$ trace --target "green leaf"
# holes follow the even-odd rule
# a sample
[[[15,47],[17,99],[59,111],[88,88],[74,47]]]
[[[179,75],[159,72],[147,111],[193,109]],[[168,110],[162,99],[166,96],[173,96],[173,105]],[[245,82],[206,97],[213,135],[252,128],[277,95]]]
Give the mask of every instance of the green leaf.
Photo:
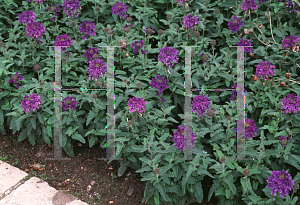
[[[212,195],[217,189],[220,185],[220,182],[218,180],[214,180],[211,188],[210,189],[208,196],[208,201],[209,201]]]
[[[33,128],[36,130],[36,116],[30,118],[30,122]]]
[[[69,116],[65,116],[67,117],[67,122],[66,120],[67,125],[71,125],[70,124],[73,120],[72,116],[70,114]]]
[[[94,134],[96,132],[95,129],[93,129],[89,131],[84,135],[86,136],[90,134]]]
[[[300,181],[300,172],[298,172],[294,178],[293,177],[293,181],[296,183],[299,183]]]
[[[53,112],[47,107],[43,109],[45,110],[43,111],[45,111],[51,115],[53,115]]]
[[[71,136],[71,138],[79,141],[82,143],[85,143],[86,142],[84,138],[78,133],[76,132],[77,133],[73,133]]]
[[[29,122],[27,125],[27,135],[29,136],[31,132],[32,128],[32,126]]]
[[[270,94],[271,93],[266,92],[265,94],[270,98],[272,104],[274,104],[276,100],[275,97]]]
[[[52,126],[51,125],[47,125],[47,130],[49,137],[52,137],[52,132],[53,134],[52,130]]]
[[[218,22],[220,26],[224,21],[224,18],[222,13],[220,13],[218,18]]]
[[[127,165],[125,160],[122,160],[120,164],[120,166],[118,170],[118,177],[120,177],[124,174],[127,169]]]
[[[94,117],[95,119],[96,114],[97,115],[94,111],[90,110],[87,118],[86,124],[87,126]]]
[[[92,147],[95,143],[96,142],[98,141],[98,137],[93,135],[89,138],[89,147]]]
[[[171,111],[174,107],[175,109],[175,106],[171,106],[162,111],[166,114],[170,114]]]
[[[228,175],[224,178],[224,182],[227,183],[228,186],[234,195],[236,195],[236,188],[233,181],[233,176],[232,175]]]
[[[32,133],[32,132],[28,135],[28,139],[31,145],[34,146],[36,143],[35,139],[35,135],[33,133],[36,133],[34,132]]]
[[[42,115],[39,111],[37,114],[37,118],[38,117],[40,123],[44,125],[44,116],[42,112]]]
[[[23,129],[20,133],[18,137],[18,141],[22,141],[27,138],[28,134],[27,136],[26,129]]]
[[[165,192],[165,187],[164,185],[164,190],[160,183],[158,183],[154,186],[158,189],[159,192],[162,196],[164,200],[168,202],[172,201]]]
[[[274,26],[273,31],[278,37],[283,38],[284,37],[281,32],[282,31],[280,31],[276,28]]]
[[[196,168],[193,167],[193,165],[189,165],[188,171],[186,176],[183,177],[182,184],[183,193],[185,194],[185,188],[186,184],[192,173]]]
[[[223,73],[225,72],[221,73],[218,73],[218,75],[228,80],[228,81],[232,81],[233,79],[232,75],[231,75],[227,73]]]
[[[201,203],[203,199],[203,191],[201,181],[197,182],[197,183],[192,185],[193,192],[195,193],[196,198],[199,204],[200,203]]]
[[[161,167],[160,175],[162,175],[166,173],[167,171],[173,167],[173,164],[170,164],[166,166],[162,168]]]
[[[68,137],[66,144],[63,148],[66,153],[68,156],[69,157],[74,157],[74,154],[71,143],[71,139],[69,138]]]

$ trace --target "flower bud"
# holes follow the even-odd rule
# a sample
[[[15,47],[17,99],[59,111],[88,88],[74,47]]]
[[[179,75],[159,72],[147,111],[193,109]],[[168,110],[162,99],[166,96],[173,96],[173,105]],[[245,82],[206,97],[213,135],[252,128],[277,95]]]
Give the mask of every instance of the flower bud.
[[[98,14],[100,11],[100,7],[96,7],[95,10]]]
[[[110,28],[105,27],[104,30],[105,33],[107,33],[109,29]]]
[[[205,62],[208,60],[208,55],[204,54],[202,57],[202,61]]]
[[[283,15],[283,12],[282,11],[278,11],[277,13],[280,19]]]
[[[35,65],[34,66],[34,71],[38,72],[41,68],[42,67],[38,64],[37,64]]]
[[[124,79],[123,82],[127,83],[129,81],[126,79]]]
[[[40,84],[42,87],[44,85],[44,81],[41,81]]]
[[[132,17],[128,16],[126,19],[127,24],[128,23],[132,22]]]
[[[169,21],[172,20],[172,15],[168,14],[167,17],[168,22]]]
[[[257,81],[258,80],[258,76],[254,75],[255,76],[252,76],[251,80],[253,81]]]
[[[291,76],[291,74],[290,73],[286,73],[285,76],[288,80]]]
[[[227,120],[231,120],[231,117],[229,116],[228,115]]]
[[[157,31],[159,36],[161,36],[163,34],[163,30],[161,29],[160,29]]]
[[[13,20],[12,22],[12,19],[8,19],[7,22],[10,24],[12,24]]]
[[[222,157],[221,156],[220,161],[223,165],[226,161],[226,158]]]
[[[142,84],[143,83],[139,82],[135,85],[140,89],[142,88]]]
[[[155,175],[161,174],[160,173],[160,169],[159,168],[155,168],[153,172],[155,173]]]
[[[210,44],[213,48],[216,44],[216,41],[215,40],[212,40],[211,39]]]
[[[214,110],[209,110],[208,112],[208,116],[212,117],[212,115],[213,117],[215,113]]]
[[[195,51],[191,51],[191,57],[194,57],[195,55]]]
[[[262,28],[264,26],[261,24],[259,24],[259,28]]]
[[[270,12],[268,11],[266,12],[265,13],[265,17],[266,19],[270,19]]]
[[[206,1],[205,4],[206,5],[208,5],[210,3]]]
[[[207,19],[204,19],[203,23],[204,22],[205,25],[207,23]]]
[[[194,35],[197,39],[200,35],[200,32],[196,31],[195,30]]]
[[[67,105],[71,104],[71,100],[67,100],[66,103]]]
[[[267,84],[265,83],[267,82],[263,82],[263,85]]]
[[[250,172],[249,169],[244,169],[243,174],[245,176],[250,176]]]
[[[73,28],[78,24],[74,21],[71,22],[71,27],[73,27]]]
[[[91,98],[92,97],[94,99],[98,98],[97,97],[97,95],[96,94],[92,94]]]
[[[3,45],[3,41],[0,41],[0,47],[4,46]]]
[[[280,28],[283,29],[284,29],[284,25],[281,25]]]
[[[254,57],[254,53],[248,53],[248,56],[252,58]]]
[[[180,29],[180,27],[177,27],[176,30],[179,31]]]
[[[196,12],[195,11],[195,15],[198,15],[200,13]]]
[[[216,8],[214,11],[214,12],[217,16],[220,12],[220,10]]]
[[[299,188],[299,184],[297,183],[295,183],[293,187],[293,191],[296,192],[297,192],[297,191]]]

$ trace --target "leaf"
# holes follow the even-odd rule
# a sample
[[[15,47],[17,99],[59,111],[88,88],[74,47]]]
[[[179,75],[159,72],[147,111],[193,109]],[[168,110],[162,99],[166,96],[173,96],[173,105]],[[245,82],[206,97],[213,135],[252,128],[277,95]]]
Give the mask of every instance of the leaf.
[[[233,79],[232,75],[231,75],[227,73],[223,73],[225,72],[221,73],[218,73],[218,75],[228,80],[228,81],[232,81]]]
[[[270,94],[271,93],[266,92],[265,94],[270,98],[272,104],[274,104],[276,100],[275,97]]]
[[[84,138],[78,133],[77,132],[73,134],[72,133],[71,138],[79,141],[82,143],[85,143],[86,142]]]
[[[90,110],[87,118],[86,125],[88,125],[93,118],[97,115],[94,111]]]
[[[224,178],[224,182],[227,183],[228,186],[234,195],[236,195],[236,188],[233,182],[233,176],[232,175],[228,175]]]
[[[171,106],[162,111],[166,114],[170,114],[171,111],[174,107],[175,109],[175,106]]]
[[[183,193],[185,194],[185,187],[187,183],[188,179],[189,179],[192,173],[195,169],[193,166],[194,165],[189,165],[188,171],[186,176],[183,177],[182,184]]]
[[[160,183],[158,183],[154,186],[158,189],[159,192],[162,196],[165,201],[169,202],[171,200],[172,201],[165,192],[165,188],[164,190]]]
[[[26,131],[24,128],[20,133],[18,137],[18,141],[22,141],[27,138],[28,134],[27,136]]]
[[[125,160],[122,160],[120,164],[121,164],[118,170],[118,177],[120,177],[124,174],[127,169],[127,165]]]
[[[36,130],[36,115],[35,117],[31,117],[30,120],[30,122],[33,128]]]
[[[36,133],[34,132],[32,133],[32,132],[28,135],[28,139],[31,145],[34,146],[36,143],[35,139],[35,135],[33,133]],[[31,126],[30,125],[30,127],[31,127]]]
[[[51,115],[53,115],[53,112],[47,107],[43,109],[45,110],[43,111],[45,111]]]
[[[161,167],[160,175],[162,175],[166,173],[169,169],[173,167],[173,164],[170,164],[166,166],[162,168]]]
[[[218,22],[220,26],[224,21],[224,18],[222,13],[220,13],[218,18]]]
[[[40,123],[44,125],[44,115],[39,112],[38,111],[37,116],[38,118]]]
[[[192,185],[193,192],[195,193],[196,198],[199,204],[200,203],[201,203],[203,199],[203,191],[201,181],[197,182],[197,183]]]
[[[92,135],[89,139],[89,147],[92,147],[95,143],[96,142],[98,141],[98,137],[93,135],[93,137]]]
[[[84,135],[86,136],[90,134],[94,134],[96,132],[95,129],[93,129],[89,131]]]
[[[294,178],[293,177],[293,181],[296,183],[299,183],[300,181],[300,172],[298,172]]]
[[[208,196],[208,201],[209,201],[212,195],[217,189],[220,185],[220,182],[218,180],[214,180],[211,188],[210,189]]]
[[[274,28],[273,31],[278,37],[283,38],[284,37],[280,31],[276,28]]]

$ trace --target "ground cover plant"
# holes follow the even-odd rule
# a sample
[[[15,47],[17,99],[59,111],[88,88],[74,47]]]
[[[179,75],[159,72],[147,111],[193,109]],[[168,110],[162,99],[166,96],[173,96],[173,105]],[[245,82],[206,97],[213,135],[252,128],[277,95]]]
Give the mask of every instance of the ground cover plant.
[[[115,132],[116,158],[123,158],[117,176],[122,176],[128,167],[135,169],[146,183],[142,203],[157,204],[182,204],[193,201],[203,202],[203,180],[206,175],[214,180],[208,195],[208,201],[214,194],[222,204],[298,204],[300,157],[299,147],[300,133],[299,113],[300,99],[298,78],[299,62],[299,18],[300,6],[297,0],[282,1],[278,0],[208,1],[185,0],[173,1],[156,0],[148,1],[98,1],[87,0],[41,1],[9,1],[1,7],[0,39],[2,54],[0,64],[0,104],[0,130],[7,126],[15,133],[19,131],[19,142],[27,139],[33,145],[46,143],[53,146],[54,104],[51,99],[54,95],[54,48],[45,46],[69,46],[62,48],[62,66],[61,70],[62,88],[87,88],[92,90],[62,91],[62,148],[69,157],[74,157],[73,145],[78,142],[94,146],[106,147],[107,71],[107,49],[103,45],[116,45],[114,58]],[[191,55],[191,87],[200,91],[192,91],[192,127],[187,127],[185,121],[186,59]],[[245,127],[245,157],[252,160],[236,160],[236,130]],[[237,86],[237,46],[246,46],[244,52],[244,87]],[[239,89],[245,89],[245,122],[235,119],[238,100],[242,98],[236,94]],[[184,140],[186,135],[190,140],[193,160],[180,160],[188,147]],[[195,46],[190,53],[180,46]],[[225,88],[232,90],[221,91]]]

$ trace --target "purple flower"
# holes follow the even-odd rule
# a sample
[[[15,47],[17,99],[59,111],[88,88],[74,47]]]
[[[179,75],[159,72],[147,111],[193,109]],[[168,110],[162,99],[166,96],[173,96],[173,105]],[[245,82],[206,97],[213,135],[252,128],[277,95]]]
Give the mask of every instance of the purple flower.
[[[237,92],[238,91],[232,91],[232,95],[230,99],[228,100],[234,100],[232,101],[236,100]],[[237,84],[235,84],[235,85],[230,88],[236,89],[238,87],[239,90],[240,86]],[[239,98],[244,98],[244,97],[243,93],[240,97],[239,95]],[[246,92],[248,91],[244,89],[245,93]]]
[[[84,39],[84,40],[88,38],[90,33],[92,37],[93,36],[96,35],[96,31],[93,29],[96,29],[95,23],[92,23],[92,21],[88,21],[86,20],[79,26],[80,30],[80,34],[81,33],[85,32],[85,36],[84,34],[82,38]]]
[[[93,77],[97,79],[98,82],[98,79],[106,73],[107,69],[107,65],[105,64],[103,59],[97,59],[95,60],[91,60],[88,68],[87,69],[89,73],[90,79],[91,81],[93,78]]]
[[[144,40],[140,40],[142,41],[135,41],[135,43],[131,44],[131,47],[134,48],[133,52],[138,52],[139,50],[140,48],[141,50],[142,54],[147,54],[145,53],[147,52],[142,49],[141,48],[142,48],[144,44]]]
[[[54,41],[54,46],[72,46],[73,41],[71,40],[67,34],[63,35],[58,35],[56,38],[55,43]],[[61,48],[64,53],[66,49],[66,48],[67,47],[63,47]],[[55,51],[55,48],[54,49]]]
[[[40,4],[44,3],[43,2],[43,0],[33,0],[36,4],[38,2]],[[27,2],[32,2],[32,0],[27,0]]]
[[[173,47],[169,47],[165,46],[164,48],[161,48],[158,56],[158,62],[159,60],[162,64],[166,64],[165,65],[170,67],[171,68],[173,67],[173,63],[176,62],[176,63],[178,62],[178,58],[177,55],[179,51],[174,49]]]
[[[165,88],[169,88],[167,84],[167,80],[163,78],[165,77],[158,75],[156,76],[158,77],[152,78],[152,81],[148,84],[150,84],[152,88],[159,89],[158,91],[157,89],[157,97],[158,95],[161,99],[161,102],[165,102],[166,100],[164,98],[160,97],[160,93],[161,95],[162,93],[163,92]]]
[[[238,16],[234,16],[228,24],[228,28],[233,32],[231,33],[237,33],[235,32],[239,31],[241,26],[244,26],[243,22],[242,24],[242,19],[238,18],[236,17]]]
[[[269,0],[257,0],[261,3],[262,2],[268,1]],[[278,0],[281,1],[283,0]]]
[[[61,6],[64,8],[64,12],[66,13],[69,18],[70,18],[74,15],[75,18],[79,17],[78,16],[78,11],[82,10],[81,9],[80,2],[79,0],[64,0],[64,4]],[[74,10],[77,9],[77,11]]]
[[[282,48],[286,48],[287,50],[290,49],[295,46],[299,45],[300,38],[296,36],[291,35],[289,36],[288,36],[283,40],[282,41],[283,44],[282,45],[281,44]]]
[[[202,96],[198,95],[193,99],[192,104],[192,112],[195,112],[199,114],[199,117],[204,117],[205,110],[206,111],[208,112],[211,105],[211,100],[210,102],[208,96],[207,98],[204,94],[200,95]]]
[[[244,0],[244,2],[242,3],[240,8],[244,10],[246,12],[248,9],[253,10],[258,8],[257,3],[256,5],[255,0]]]
[[[92,60],[94,60],[98,58],[101,58],[100,53],[97,48],[89,47],[86,51],[86,53],[84,55],[85,58],[88,58],[87,64]]]
[[[185,28],[187,29],[191,29],[196,30],[192,27],[195,25],[199,25],[199,18],[198,16],[194,16],[191,14],[189,15],[184,17],[184,19],[183,23]]]
[[[288,140],[284,135],[280,135],[282,136],[279,138],[279,141],[282,145],[284,147],[287,145],[289,140],[291,140],[291,136]]]
[[[153,28],[154,30],[153,26],[152,29],[147,27],[145,27],[147,28],[143,30],[147,32],[146,33],[150,35],[153,34]]]
[[[270,76],[270,75],[274,75],[274,72],[278,72],[277,71],[275,68],[277,67],[273,65],[269,62],[268,61],[264,62],[260,61],[260,64],[255,66],[257,67],[256,70],[256,74],[259,78],[262,77],[263,77],[266,82]]]
[[[113,5],[112,10],[112,14],[117,14],[117,15],[121,14],[120,15],[124,20],[128,15],[123,14],[127,12],[127,6],[126,8],[125,3],[121,3],[118,1],[117,3]]]
[[[288,12],[291,12],[289,13],[294,12],[294,14],[297,14],[297,11],[300,11],[300,7],[299,6],[295,1],[294,4],[292,0],[287,0],[286,5],[287,8],[291,8],[293,9]],[[297,1],[300,3],[300,0]]]
[[[130,31],[130,27],[134,26],[133,25],[132,23],[131,25],[127,25],[121,28],[125,29],[124,30],[124,32],[128,33]]]
[[[20,83],[18,83],[18,81],[24,79],[24,77],[19,75],[17,71],[16,74],[12,76],[11,73],[9,77],[11,77],[11,79],[6,82],[11,83],[13,83],[17,85],[17,89],[19,89]]]
[[[196,138],[192,130],[193,129],[188,129],[187,126],[181,127],[179,124],[177,131],[174,132],[174,138],[172,140],[176,143],[174,144],[175,148],[176,148],[180,150],[185,150],[187,148],[193,148],[191,147],[186,144],[191,143],[192,143],[192,146],[194,146],[194,142]],[[185,141],[186,139],[186,143]],[[186,136],[188,137],[185,137]]]
[[[52,6],[45,9],[48,10],[49,10],[56,16],[60,15],[56,12],[60,12],[60,11],[59,7],[61,6],[59,6],[55,7],[52,3]],[[51,22],[52,21],[56,20],[56,17],[52,17],[54,18],[51,18]]]
[[[248,139],[255,137],[253,136],[257,135],[257,128],[255,124],[255,121],[254,120],[250,120],[250,119],[246,117],[245,120],[245,132],[246,140],[250,140]],[[242,119],[242,121],[238,121],[237,126],[238,126],[240,130],[241,129],[243,130],[242,126],[243,124],[243,120],[245,119]],[[243,136],[245,134],[243,133],[239,133],[239,135]],[[234,129],[237,131],[237,128]]]
[[[202,56],[202,62],[205,63],[207,62],[209,58],[208,55],[204,54],[204,52],[199,55]]]
[[[72,110],[75,110],[77,106],[76,106],[78,103],[74,97],[70,97],[68,96],[64,98],[62,102],[62,108],[66,111],[71,107]]]
[[[183,0],[178,0],[180,1],[178,2],[180,6],[183,2]],[[186,2],[188,0],[184,0]]]
[[[34,113],[35,111],[35,110],[39,108],[39,104],[41,104],[41,101],[40,96],[39,96],[36,94],[30,94],[32,95],[27,95],[23,96],[23,100],[21,101],[22,105],[22,107],[26,113],[26,114],[30,114],[29,113],[31,109]]]
[[[36,71],[37,72],[41,70],[40,62],[38,65],[36,62],[32,70]]]
[[[41,43],[42,34],[46,34],[45,28],[42,24],[41,26],[41,22],[29,22],[28,24],[27,22],[26,28],[27,36],[32,37],[32,39],[37,38],[39,43]]]
[[[237,46],[252,46],[252,42],[251,44],[250,40],[244,39],[240,39],[237,44]],[[248,53],[252,53],[253,49],[252,49],[249,47],[244,47],[247,54]]]
[[[19,24],[27,23],[32,22],[34,22],[36,18],[36,14],[31,11],[26,11],[18,15],[19,17]]]
[[[141,98],[131,97],[133,98],[130,98],[128,102],[128,106],[130,110],[129,112],[131,113],[135,111],[139,112],[139,114],[140,114],[145,111],[146,105],[147,103]]]
[[[282,108],[283,109],[285,114],[289,113],[290,115],[292,112],[296,113],[300,110],[299,105],[300,107],[300,98],[294,93],[290,94],[287,94],[286,97],[285,97],[281,100]]]
[[[280,196],[286,196],[288,195],[290,190],[292,190],[294,183],[290,174],[288,174],[284,169],[281,171],[272,171],[272,172],[271,176],[268,177],[267,184],[268,182],[267,188],[271,188],[272,189],[270,193],[275,196],[277,192],[280,193]]]

